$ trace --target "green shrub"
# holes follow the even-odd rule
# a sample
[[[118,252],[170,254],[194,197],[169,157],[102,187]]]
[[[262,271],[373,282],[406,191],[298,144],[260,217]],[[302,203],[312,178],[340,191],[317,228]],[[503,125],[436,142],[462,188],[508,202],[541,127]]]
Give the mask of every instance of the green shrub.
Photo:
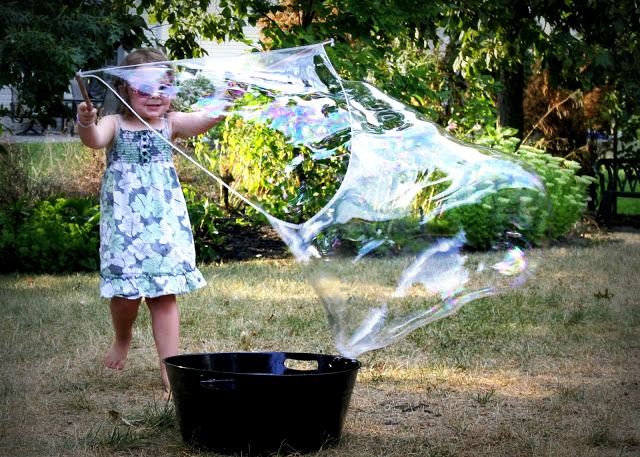
[[[0,210],[0,272],[6,273],[17,271],[39,273],[59,273],[86,270],[94,270],[98,269],[99,225],[99,208],[91,198],[66,198],[59,196],[38,201],[32,206],[22,199]]]
[[[589,176],[577,174],[581,166],[577,162],[553,156],[538,149],[522,145],[515,154],[525,162],[530,164],[543,181],[549,196],[551,211],[549,222],[550,235],[552,239],[557,239],[566,235],[582,217],[587,208],[589,197],[588,189],[591,184],[596,182],[595,178]]]
[[[63,273],[79,271],[96,271],[99,267],[99,206],[90,198],[67,198],[59,196],[45,199],[30,205],[24,198],[0,210],[0,273],[22,272],[35,273]],[[224,247],[225,237],[219,234],[218,227],[229,222],[224,220],[222,211],[205,198],[199,198],[195,190],[184,187],[184,191],[193,230],[198,262],[208,262],[218,259]]]
[[[234,188],[242,195],[246,195],[268,213],[293,223],[300,223],[319,211],[336,192],[341,182],[340,176],[346,171],[348,155],[339,151],[335,154],[322,160],[309,159],[313,152],[304,147],[295,147],[286,141],[284,135],[271,129],[267,125],[259,123],[248,123],[237,117],[229,116],[209,141],[201,141],[195,145],[195,151],[199,161],[213,173],[220,177],[226,182],[233,182]],[[244,212],[252,218],[259,219],[259,215],[251,207],[244,207]]]
[[[581,167],[579,163],[549,154],[542,150],[528,146],[519,146],[519,140],[515,137],[517,130],[510,128],[499,128],[487,127],[481,131],[475,132],[474,143],[491,148],[516,157],[529,166],[541,179],[546,189],[548,196],[548,207],[541,207],[533,210],[532,216],[534,222],[540,220],[548,211],[547,226],[547,234],[540,232],[541,227],[536,223],[532,240],[541,240],[541,237],[548,237],[553,240],[566,236],[581,219],[587,208],[589,198],[589,186],[596,181],[593,177],[578,174]],[[501,210],[493,205],[488,203],[489,214],[501,214]]]
[[[213,204],[205,197],[200,197],[193,188],[183,185],[183,189],[194,237],[196,249],[197,262],[210,262],[218,259],[223,248],[225,240],[224,236],[220,235],[216,221],[223,217],[223,213],[217,206]]]
[[[464,228],[467,246],[477,250],[486,250],[503,245],[522,244],[521,247],[543,245],[549,236],[549,208],[547,195],[542,192],[514,188],[499,190],[476,203],[455,208],[446,213],[443,218],[454,232]]]
[[[575,162],[551,156],[543,151],[523,146],[516,150],[517,142],[512,136],[516,132],[511,129],[491,129],[476,139],[478,143],[506,153],[524,162],[524,166],[538,174],[546,188],[548,196],[535,190],[512,189],[508,188],[493,191],[479,202],[455,208],[428,222],[425,231],[430,235],[454,235],[464,228],[468,245],[476,249],[488,249],[501,239],[504,234],[517,228],[528,244],[541,245],[548,239],[557,239],[565,236],[580,219],[586,209],[588,198],[588,187],[593,178],[576,175],[579,165]],[[223,127],[220,141],[199,144],[196,149],[202,163],[206,163],[211,170],[220,174],[221,169],[232,175],[238,190],[254,199],[269,213],[281,219],[297,223],[321,209],[336,191],[341,181],[338,177],[346,171],[348,154],[338,154],[320,164],[311,160],[302,160],[307,152],[304,148],[294,149],[283,141],[282,136],[263,125],[249,124],[230,116]],[[368,239],[367,231],[381,230],[380,224],[366,224],[360,228],[365,231],[359,234],[357,226],[349,227],[342,236],[357,245],[361,239]],[[421,236],[409,230],[404,237],[400,236],[394,249],[402,249]],[[425,211],[431,211],[429,198],[443,189],[427,188],[424,197],[417,204]],[[301,165],[288,177],[281,173],[297,154]],[[396,235],[407,228],[393,227]],[[336,234],[329,234],[327,240]],[[417,207],[415,218],[419,216]]]

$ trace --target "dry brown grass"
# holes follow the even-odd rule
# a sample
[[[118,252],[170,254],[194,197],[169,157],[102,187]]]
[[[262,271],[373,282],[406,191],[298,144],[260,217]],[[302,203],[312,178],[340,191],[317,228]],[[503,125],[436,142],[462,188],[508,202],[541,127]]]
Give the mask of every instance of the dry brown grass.
[[[57,142],[44,140],[40,142],[5,143],[6,153],[0,154],[0,204],[10,204],[21,197],[33,201],[61,194],[71,197],[98,197],[105,164],[104,152],[88,149],[77,141]]]
[[[363,364],[353,396],[341,444],[309,455],[318,457],[395,456],[640,456],[640,319],[638,274],[640,263],[640,232],[614,232],[600,240],[547,249],[542,254],[541,267],[535,279],[508,296],[481,300],[466,307],[458,314],[418,330],[399,343],[359,357]],[[5,456],[185,456],[209,455],[187,447],[179,438],[171,403],[162,400],[154,348],[149,330],[148,313],[141,313],[128,366],[122,373],[104,369],[100,362],[111,335],[106,303],[97,299],[97,276],[73,275],[61,277],[0,276],[0,301],[3,312],[0,329],[2,371],[0,375],[0,455]],[[333,348],[321,307],[291,260],[257,261],[203,267],[210,286],[181,299],[184,352],[259,350],[331,352]]]

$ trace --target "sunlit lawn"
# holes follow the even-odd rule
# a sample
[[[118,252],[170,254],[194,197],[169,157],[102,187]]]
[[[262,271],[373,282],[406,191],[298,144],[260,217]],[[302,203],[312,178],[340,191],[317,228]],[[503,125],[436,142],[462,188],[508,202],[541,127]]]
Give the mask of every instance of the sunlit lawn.
[[[557,246],[542,251],[542,262],[536,276],[521,288],[500,297],[486,298],[469,304],[457,314],[417,330],[396,344],[359,356],[362,363],[341,443],[311,456],[577,456],[640,456],[640,322],[638,273],[640,261],[640,233],[618,232],[606,235],[587,236],[563,247]],[[80,456],[178,456],[206,455],[181,441],[172,402],[164,399],[158,376],[158,365],[146,310],[139,316],[127,369],[120,373],[103,368],[101,360],[112,335],[107,302],[98,297],[98,275],[78,274],[62,276],[0,275],[0,364],[0,455],[15,456],[49,455]],[[183,353],[238,351],[294,351],[320,353],[336,353],[323,308],[293,260],[259,260],[201,267],[210,285],[180,299]],[[95,192],[103,166],[100,153],[93,153],[77,143],[23,144],[21,157],[33,180],[44,178],[52,188],[66,188],[73,182],[78,192]],[[640,199],[619,199],[619,214],[640,214]],[[201,183],[202,174],[186,165],[180,171],[183,181]]]
[[[617,203],[617,213],[625,215],[640,215],[640,198],[618,198]]]
[[[471,302],[457,314],[417,330],[395,345],[359,356],[362,364],[340,445],[310,455],[315,456],[583,456],[636,456],[640,454],[640,316],[639,299],[640,233],[617,232],[604,237],[544,250],[538,274],[521,288],[503,296]],[[178,434],[172,402],[163,400],[148,313],[142,311],[135,328],[135,342],[126,369],[119,373],[102,367],[101,359],[112,335],[106,300],[99,299],[97,274],[56,276],[9,275],[0,277],[0,340],[2,369],[0,376],[0,455],[15,456],[52,455],[79,456],[181,456],[206,455],[184,444]],[[257,261],[202,266],[209,286],[181,299],[183,353],[235,351],[273,351],[336,352],[321,305],[293,260]]]

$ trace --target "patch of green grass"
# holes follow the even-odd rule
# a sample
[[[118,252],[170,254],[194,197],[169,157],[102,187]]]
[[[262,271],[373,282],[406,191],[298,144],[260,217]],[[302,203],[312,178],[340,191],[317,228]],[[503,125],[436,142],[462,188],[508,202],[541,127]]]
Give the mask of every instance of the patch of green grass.
[[[640,400],[637,334],[640,330],[637,273],[640,260],[640,235],[626,233],[596,245],[545,249],[536,275],[520,289],[467,304],[458,313],[412,332],[408,337],[382,349],[360,355],[361,368],[345,425],[343,442],[336,447],[310,453],[310,457],[506,455],[625,455],[622,449],[635,449],[640,441],[640,414],[635,406]],[[157,358],[147,308],[143,305],[134,329],[134,342],[125,371],[103,369],[102,358],[112,336],[107,300],[98,298],[99,277],[93,274],[73,275],[0,275],[0,302],[3,314],[0,325],[0,456],[57,455],[91,457],[118,455],[186,457],[208,455],[181,442],[173,403],[162,399]],[[209,286],[178,299],[182,316],[181,352],[276,351],[335,353],[335,348],[322,305],[297,264],[291,260],[258,260],[201,267]]]
[[[617,199],[617,210],[618,214],[631,215],[640,215],[640,198],[631,198],[621,197]]]
[[[87,148],[79,142],[34,142],[32,143],[16,143],[9,146],[6,154],[0,155],[0,178],[0,203],[10,203],[20,198],[27,198],[30,202],[62,194],[70,197],[74,196],[81,197],[98,195],[104,164],[104,153]],[[9,173],[5,178],[4,173]]]
[[[74,173],[74,169],[80,165],[83,157],[90,154],[90,150],[79,142],[25,142],[12,144],[11,148],[15,150],[19,155],[22,166],[29,171],[33,178],[36,179],[51,175],[56,174],[62,171],[68,176]]]
[[[624,215],[640,215],[640,198],[635,198],[619,197],[616,199],[617,209],[617,214]],[[630,183],[627,183],[624,190],[627,191],[631,191]],[[620,170],[619,173],[621,177],[624,176],[624,171]],[[638,191],[638,189],[635,190]]]

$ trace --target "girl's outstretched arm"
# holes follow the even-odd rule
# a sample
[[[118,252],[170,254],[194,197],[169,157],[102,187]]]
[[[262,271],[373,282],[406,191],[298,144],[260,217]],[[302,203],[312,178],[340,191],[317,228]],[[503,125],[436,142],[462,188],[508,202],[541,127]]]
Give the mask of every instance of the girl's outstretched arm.
[[[117,129],[117,124],[115,116],[104,116],[96,125],[97,112],[96,108],[89,110],[85,102],[78,104],[76,121],[78,135],[83,143],[88,147],[94,149],[101,149],[106,147],[111,144],[115,136]]]
[[[222,115],[211,117],[205,112],[192,112],[188,113],[178,112],[173,112],[169,115],[171,126],[172,138],[186,138],[195,136],[206,132],[218,123],[225,117]]]

